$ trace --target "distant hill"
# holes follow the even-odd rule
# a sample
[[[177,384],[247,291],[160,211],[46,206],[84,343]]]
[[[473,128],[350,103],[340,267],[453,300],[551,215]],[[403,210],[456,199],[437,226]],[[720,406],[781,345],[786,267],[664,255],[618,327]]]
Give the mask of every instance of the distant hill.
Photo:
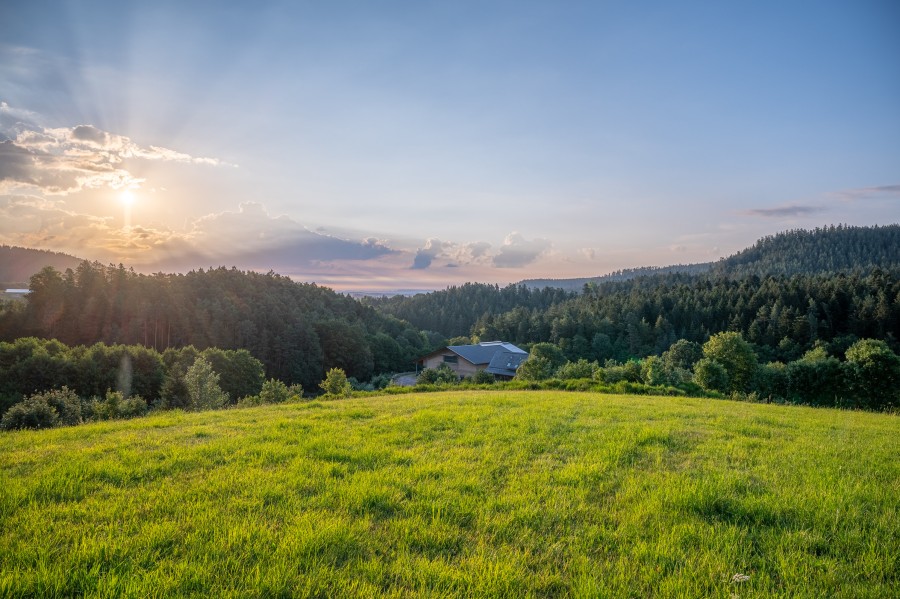
[[[578,292],[588,283],[598,284],[631,280],[640,277],[673,274],[698,274],[709,273],[719,276],[738,278],[748,276],[815,274],[861,270],[865,271],[875,268],[888,269],[900,267],[900,224],[863,227],[836,225],[810,230],[790,230],[762,238],[752,246],[733,255],[715,262],[659,267],[647,267],[621,270],[603,276],[568,279],[537,279],[525,280],[520,283],[530,288],[554,287]]]
[[[813,274],[859,270],[870,270],[874,268],[889,269],[900,266],[900,225],[892,224],[887,226],[857,227],[841,225],[805,230],[791,230],[762,238],[752,246],[716,263],[713,267],[714,273],[729,276],[751,276]]]
[[[715,263],[708,262],[693,264],[683,264],[661,267],[654,266],[623,269],[608,274],[595,277],[587,277],[568,279],[531,279],[523,280],[519,284],[534,289],[549,287],[561,288],[567,291],[581,291],[586,283],[599,284],[609,282],[618,282],[631,280],[639,277],[666,274],[684,273],[689,274],[699,274],[709,272]]]
[[[68,268],[76,268],[83,260],[79,258],[63,253],[14,246],[0,245],[0,287],[27,287],[30,277],[46,266],[51,266],[62,273]]]

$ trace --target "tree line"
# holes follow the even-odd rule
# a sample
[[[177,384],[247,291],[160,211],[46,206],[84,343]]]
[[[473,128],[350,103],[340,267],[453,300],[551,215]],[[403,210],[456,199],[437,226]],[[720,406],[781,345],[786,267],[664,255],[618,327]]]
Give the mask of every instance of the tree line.
[[[569,361],[557,345],[540,342],[531,347],[530,355],[517,371],[516,380],[537,381],[550,388],[558,387],[562,381],[590,380],[607,386],[626,383],[647,385],[658,393],[670,388],[692,395],[709,394],[747,400],[875,410],[894,410],[900,407],[900,358],[883,340],[861,339],[849,346],[841,359],[830,353],[825,344],[818,344],[795,361],[761,363],[752,345],[738,332],[723,332],[712,335],[704,344],[679,339],[660,355],[622,363],[610,360],[603,365],[583,359]]]
[[[868,273],[750,277],[738,280],[714,276],[692,277],[677,274],[590,287],[577,297],[541,311],[515,307],[512,311],[479,317],[472,326],[471,336],[483,339],[502,339],[524,344],[548,341],[558,345],[570,360],[627,360],[659,355],[678,339],[702,343],[717,332],[736,331],[751,343],[762,361],[794,361],[819,343],[826,343],[837,358],[859,338],[881,339],[896,350],[900,332],[900,271],[875,270]]]
[[[0,342],[0,415],[30,395],[66,388],[79,397],[86,399],[105,398],[108,392],[119,392],[123,398],[140,397],[149,406],[163,409],[190,408],[191,402],[186,375],[200,358],[216,373],[216,382],[226,398],[222,405],[234,405],[242,398],[259,394],[265,381],[264,365],[246,350],[225,350],[218,348],[197,349],[193,346],[166,349],[162,352],[139,345],[107,345],[103,343],[70,347],[56,340],[28,337],[9,342]]]
[[[358,380],[368,380],[376,373],[408,371],[416,358],[445,342],[441,334],[425,332],[391,315],[379,313],[374,308],[315,284],[296,283],[275,273],[262,274],[224,268],[192,271],[186,274],[140,275],[129,269],[84,261],[76,268],[60,272],[49,266],[32,276],[26,302],[8,302],[0,306],[0,340],[12,341],[22,337],[52,338],[72,347],[97,343],[139,345],[161,352],[192,345],[200,350],[213,347],[229,350],[244,349],[263,363],[266,376],[314,390],[328,369],[339,367]]]

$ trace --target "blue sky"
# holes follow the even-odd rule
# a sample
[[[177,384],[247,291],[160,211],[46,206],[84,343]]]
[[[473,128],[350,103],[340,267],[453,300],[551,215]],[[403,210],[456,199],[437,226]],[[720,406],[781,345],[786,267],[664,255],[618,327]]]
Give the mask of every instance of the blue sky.
[[[894,2],[253,2],[53,2],[6,0],[0,14],[0,242],[66,251],[147,270],[178,270],[222,264],[280,272],[345,289],[436,288],[468,280],[507,283],[525,278],[598,275],[624,267],[707,261],[736,251],[775,231],[843,222],[862,225],[897,223],[900,201],[900,5]]]

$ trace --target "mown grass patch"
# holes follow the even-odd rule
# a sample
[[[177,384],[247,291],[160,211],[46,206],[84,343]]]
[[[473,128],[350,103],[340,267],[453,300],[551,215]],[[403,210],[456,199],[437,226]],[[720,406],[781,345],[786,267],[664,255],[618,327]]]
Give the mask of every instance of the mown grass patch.
[[[538,391],[465,391],[279,405],[194,414],[167,413],[136,420],[0,435],[0,596],[462,596],[885,597],[900,585],[900,468],[898,416],[700,399]]]

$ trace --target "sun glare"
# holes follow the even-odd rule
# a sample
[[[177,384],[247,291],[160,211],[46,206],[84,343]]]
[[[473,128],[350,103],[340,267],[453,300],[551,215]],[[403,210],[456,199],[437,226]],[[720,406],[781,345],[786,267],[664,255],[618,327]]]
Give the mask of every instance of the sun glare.
[[[123,225],[126,230],[130,229],[131,225],[131,217],[132,207],[136,200],[135,194],[130,190],[126,189],[119,193],[118,198],[123,210]]]

